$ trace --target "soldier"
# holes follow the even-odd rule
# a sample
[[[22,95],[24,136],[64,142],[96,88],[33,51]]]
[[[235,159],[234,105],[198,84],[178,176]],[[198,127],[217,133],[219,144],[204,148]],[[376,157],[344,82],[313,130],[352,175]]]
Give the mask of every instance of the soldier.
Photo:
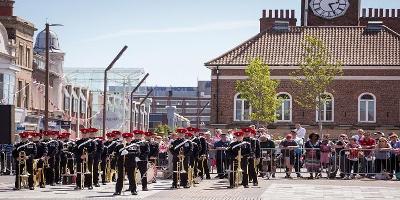
[[[243,141],[243,137],[244,133],[240,131],[234,133],[235,138],[236,136],[236,141],[231,143],[228,148],[227,153],[230,158],[229,157],[230,165],[230,169],[229,180],[230,186],[227,188],[234,188],[235,184],[236,174],[235,172],[238,170],[238,166],[240,163],[240,168],[243,170],[242,175],[242,185],[246,188],[248,188],[248,157],[250,156],[251,152],[251,145],[247,142]],[[238,158],[239,152],[240,151],[241,153],[241,161],[242,162],[238,163],[239,156]]]
[[[204,179],[204,174],[206,174],[206,179],[210,179],[209,169],[208,164],[208,160],[209,146],[205,137],[201,136],[199,138],[200,144],[199,161],[199,177],[200,175],[201,179]]]
[[[115,156],[114,150],[118,143],[115,139],[115,135],[116,136],[113,132],[110,132],[106,134],[107,138],[107,140],[108,141],[104,142],[104,147],[101,158],[101,162],[102,178],[102,184],[105,185],[106,185],[106,170],[108,159],[110,163],[110,168],[113,169],[115,169],[115,167],[113,168],[112,165],[113,160],[115,160]]]
[[[57,152],[54,157],[55,157],[54,174],[55,180],[54,180],[56,184],[60,184],[61,176],[60,160],[61,156],[61,152],[63,147],[63,143],[60,138],[64,137],[61,135],[60,137],[60,132],[58,131],[52,131],[51,138],[58,143],[58,147]]]
[[[147,163],[150,150],[149,144],[144,140],[143,136],[144,132],[141,130],[135,130],[133,131],[135,139],[131,142],[138,144],[140,147],[140,155],[138,160],[137,161],[137,168],[139,169],[141,176],[142,191],[148,191],[147,184]]]
[[[70,140],[69,138],[71,134],[69,132],[65,132],[61,134],[60,134],[63,141],[63,148],[61,154],[60,162],[61,174],[68,174],[67,172],[68,170],[69,174],[73,174],[75,173],[74,166],[74,156],[75,142]]]
[[[95,129],[80,129],[82,138],[77,141],[76,142],[76,146],[74,151],[76,163],[77,163],[77,174],[76,183],[77,185],[75,189],[80,190],[84,188],[82,187],[88,187],[89,190],[93,189],[92,182],[92,170],[91,172],[93,165],[93,155],[94,155],[96,151],[96,147],[94,142],[90,139],[88,133],[95,130],[98,131]],[[83,155],[85,150],[87,155]],[[82,183],[82,180],[84,180],[84,183]]]
[[[199,167],[200,157],[200,152],[202,151],[202,147],[199,134],[199,129],[191,127],[188,127],[187,129],[188,131],[193,133],[194,135],[191,140],[191,141],[193,145],[193,154],[191,157],[191,162],[192,166],[194,169],[194,179],[196,179],[199,177],[199,173],[200,165]],[[199,183],[197,180],[195,183]]]
[[[217,171],[218,175],[217,178],[222,179],[227,177],[226,171],[228,168],[228,162],[226,154],[226,150],[230,143],[227,139],[226,133],[222,133],[222,131],[220,135],[221,139],[214,144],[215,149],[217,150],[216,153],[216,161]]]
[[[192,153],[189,159],[189,168],[190,166],[193,170],[193,174],[192,174],[193,178],[192,183],[189,183],[189,185],[194,184],[198,184],[199,182],[195,179],[197,178],[194,173],[195,161],[198,156],[199,150],[198,152],[198,147],[197,143],[192,141],[193,137],[194,139],[194,134],[191,132],[186,132],[185,135],[185,139],[189,141],[191,143],[192,147],[193,148]],[[188,173],[192,173],[191,172],[188,171]]]
[[[178,133],[177,138],[177,139],[172,142],[170,147],[169,149],[171,153],[173,156],[172,163],[173,161],[173,178],[172,189],[177,188],[178,188],[178,179],[180,179],[180,183],[179,184],[185,188],[190,188],[190,185],[188,183],[188,168],[191,155],[192,155],[193,149],[192,143],[184,138],[185,134],[188,130],[184,128],[179,128],[175,131]],[[180,170],[178,172],[178,168],[179,166]]]
[[[93,155],[93,183],[95,187],[100,187],[99,180],[99,168],[101,160],[101,157],[104,149],[104,145],[103,142],[104,138],[100,137],[96,137],[97,133],[98,130],[93,128],[92,128],[89,134],[90,134],[90,138],[91,138],[96,147],[96,151]]]
[[[145,139],[148,144],[150,149],[148,157],[148,161],[152,163],[156,166],[158,166],[158,162],[159,147],[159,143],[155,141],[154,137],[157,135],[152,132],[145,132],[144,135],[145,135]],[[151,181],[154,183],[156,183],[156,179],[155,178]],[[157,174],[157,171],[155,171],[155,174]]]
[[[36,146],[37,152],[37,153],[34,158],[36,160],[37,160],[36,168],[38,169],[42,169],[42,173],[44,173],[45,165],[44,167],[44,162],[46,155],[47,157],[48,151],[47,144],[41,141],[40,140],[42,136],[42,134],[40,133],[32,132],[31,135],[32,139]],[[40,188],[45,188],[45,184],[46,184],[44,179],[41,179],[41,180],[39,183]]]
[[[32,142],[30,142],[28,136],[29,138],[30,133],[28,132],[24,132],[19,134],[21,141],[15,145],[13,150],[12,153],[13,157],[16,161],[16,173],[15,186],[14,190],[20,190],[21,188],[21,176],[20,176],[24,170],[25,167],[26,170],[28,174],[29,172],[28,181],[28,185],[30,190],[34,190],[33,171],[33,160],[37,153],[36,145]],[[21,153],[21,155],[25,154],[24,157],[19,157]],[[23,153],[20,152],[25,152]]]
[[[122,136],[125,140],[125,142],[120,144],[114,148],[117,153],[117,172],[118,176],[114,195],[121,195],[125,173],[126,172],[128,177],[129,183],[129,188],[132,195],[137,195],[135,175],[136,173],[136,160],[140,153],[140,147],[137,143],[132,141],[133,133],[123,133]]]
[[[253,181],[253,185],[256,186],[258,185],[257,174],[257,167],[259,163],[259,160],[261,156],[261,153],[260,144],[258,140],[252,137],[255,135],[256,131],[252,128],[248,127],[249,128],[242,128],[242,132],[244,132],[244,138],[243,140],[251,144],[251,151],[252,149],[249,159],[249,165],[248,169],[249,177],[249,181],[251,180]]]
[[[55,185],[55,171],[56,159],[56,155],[58,155],[59,148],[58,145],[59,144],[57,140],[53,140],[53,134],[55,134],[55,132],[51,131],[43,131],[43,142],[47,145],[48,151],[48,153],[45,159],[49,166],[45,166],[45,174],[46,184],[53,186]]]

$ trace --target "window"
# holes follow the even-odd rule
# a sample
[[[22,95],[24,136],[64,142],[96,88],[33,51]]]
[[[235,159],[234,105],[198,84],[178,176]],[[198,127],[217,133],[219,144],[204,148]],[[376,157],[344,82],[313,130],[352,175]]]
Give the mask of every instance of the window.
[[[18,85],[17,98],[17,107],[21,107],[22,105],[22,98],[21,93],[23,85],[22,87],[22,81],[18,81]]]
[[[24,48],[22,44],[20,44],[19,47],[18,52],[19,50],[18,54],[19,52],[18,63],[19,65],[23,66],[24,52]]]
[[[86,101],[82,99],[81,98],[80,105],[81,103],[80,108],[80,113],[84,113],[82,114],[86,113]]]
[[[29,48],[26,48],[25,57],[26,55],[26,66],[30,68],[31,66],[31,52]]]
[[[29,96],[30,92],[29,83],[26,83],[25,86],[25,96],[24,107],[28,109],[29,109],[29,99],[30,101]]]
[[[359,96],[358,111],[358,121],[361,122],[365,122],[372,123],[376,122],[376,99],[374,95],[369,93],[364,93]]]
[[[316,120],[318,123],[318,114],[320,113],[321,115],[321,121],[324,122],[333,122],[334,120],[334,100],[332,95],[328,93],[324,93],[326,94],[322,94],[320,98],[325,99],[325,102],[322,101],[321,104],[321,113],[320,111],[319,113],[317,108],[316,112]]]
[[[6,95],[4,90],[5,88],[4,74],[0,74],[0,102],[1,100],[0,104],[3,104],[4,103],[3,99],[4,99]]]
[[[292,99],[289,93],[278,93],[278,94],[277,98],[281,100],[281,103],[276,113],[278,122],[288,122],[292,120]]]
[[[70,97],[66,96],[64,98],[64,109],[65,111],[69,111],[70,109]]]
[[[73,99],[73,103],[72,108],[73,106],[73,112],[77,113],[78,112],[79,102],[78,104],[78,99],[74,98]]]
[[[240,94],[239,93],[235,95],[234,100],[234,120],[237,121],[250,121],[251,107],[249,103],[246,99],[241,98]]]

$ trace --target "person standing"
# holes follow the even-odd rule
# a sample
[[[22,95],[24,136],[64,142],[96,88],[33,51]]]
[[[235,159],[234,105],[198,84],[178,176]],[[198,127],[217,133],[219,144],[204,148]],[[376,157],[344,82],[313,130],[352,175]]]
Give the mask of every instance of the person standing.
[[[36,168],[39,169],[41,169],[43,174],[42,178],[39,183],[39,187],[41,188],[45,188],[44,169],[44,160],[48,153],[48,149],[46,144],[45,143],[40,141],[42,134],[40,133],[33,132],[31,133],[30,133],[32,137],[33,143],[35,143],[37,151],[37,153],[34,158],[37,162]]]
[[[106,134],[107,138],[107,140],[108,141],[104,142],[104,147],[101,158],[102,181],[102,185],[106,185],[106,176],[109,174],[106,174],[107,170],[107,164],[109,161],[110,165],[110,170],[114,170],[115,168],[112,167],[112,165],[115,155],[114,150],[118,143],[115,139],[115,134],[111,132],[110,132]]]
[[[249,172],[249,181],[252,181],[254,186],[258,186],[257,169],[258,164],[261,156],[261,152],[260,145],[258,140],[254,138],[254,136],[256,132],[255,130],[249,127],[247,128],[242,128],[242,132],[244,133],[244,138],[243,140],[251,144],[251,153],[249,159],[248,167],[249,169],[248,174]]]
[[[45,174],[46,184],[53,186],[55,185],[55,171],[56,157],[58,154],[59,149],[58,145],[59,145],[58,141],[54,140],[53,139],[53,133],[55,132],[49,131],[44,131],[43,134],[44,137],[43,142],[46,143],[48,149],[48,153],[45,159],[47,160],[48,166],[46,166],[45,170]]]
[[[183,128],[179,128],[175,131],[179,134],[177,134],[177,138],[172,142],[169,149],[173,157],[172,159],[173,165],[173,176],[172,189],[178,188],[178,184],[183,187],[186,188],[190,188],[190,185],[188,183],[188,174],[187,174],[189,166],[190,158],[193,152],[193,148],[192,143],[184,138],[187,131],[187,129]],[[179,172],[178,170],[178,165],[180,169],[181,168]],[[181,173],[181,171],[185,171],[185,173]],[[179,183],[177,182],[180,181]]]
[[[155,140],[156,134],[150,131],[148,131],[144,133],[146,142],[149,146],[149,149],[148,162],[154,164],[154,166],[159,166],[158,160],[159,156],[159,143]],[[152,183],[156,183],[156,179],[155,177],[152,181]],[[154,173],[157,174],[157,168],[155,167],[153,168],[155,169]]]
[[[263,177],[267,176],[268,179],[270,175],[274,175],[274,174],[276,170],[276,166],[275,159],[276,159],[275,152],[275,142],[271,140],[271,136],[268,134],[262,134],[259,139],[261,152],[260,165],[260,176]]]
[[[242,184],[244,188],[248,188],[249,187],[248,182],[249,184],[248,167],[248,159],[251,154],[251,144],[245,141],[243,141],[244,133],[241,131],[239,131],[234,133],[235,138],[236,138],[234,142],[230,143],[230,144],[227,150],[228,155],[230,163],[229,184],[228,188],[234,188],[237,183],[238,180],[237,173],[242,173]],[[242,172],[238,172],[239,168],[239,165]],[[241,155],[239,158],[239,153],[239,151]]]
[[[121,195],[125,174],[126,173],[128,177],[129,183],[129,189],[132,195],[137,195],[137,189],[135,175],[136,177],[137,164],[136,160],[140,155],[140,147],[137,143],[132,141],[133,133],[123,133],[122,136],[124,138],[124,142],[119,144],[115,149],[116,154],[117,158],[117,182],[115,187],[115,191],[114,195]]]
[[[56,184],[60,184],[61,182],[61,156],[63,145],[62,139],[63,135],[61,135],[59,131],[52,131],[52,133],[51,135],[53,140],[57,141],[58,145],[57,154],[56,152],[55,159],[55,170],[54,168],[55,174],[55,182]]]
[[[80,130],[82,138],[77,141],[76,140],[76,145],[74,151],[75,158],[77,166],[77,172],[76,185],[75,190],[80,190],[84,188],[82,187],[88,187],[89,190],[93,189],[92,182],[92,170],[91,172],[93,165],[93,155],[96,152],[95,145],[89,137],[88,133],[94,130],[86,129],[82,129]],[[87,169],[88,171],[85,170]]]
[[[68,174],[67,171],[72,175],[75,174],[74,165],[74,156],[75,142],[70,140],[69,138],[71,134],[69,132],[65,132],[61,134],[63,141],[63,147],[62,149],[60,162],[61,174]]]
[[[134,135],[134,139],[135,138],[132,142],[132,143],[136,143],[140,148],[140,152],[139,156],[137,160],[137,167],[141,175],[142,192],[143,191],[148,191],[147,184],[147,166],[148,158],[150,150],[149,144],[144,140],[143,136],[144,132],[141,130],[135,130],[133,131]]]
[[[371,133],[369,132],[364,132],[364,133],[363,137],[359,140],[359,144],[360,144],[362,148],[362,152],[364,156],[365,157],[360,158],[361,160],[361,165],[360,172],[361,176],[365,176],[368,178],[372,178],[374,175],[373,165],[373,161],[374,151],[376,143],[376,140],[371,137]]]
[[[13,158],[15,159],[16,165],[16,169],[15,174],[16,172],[15,181],[15,186],[14,190],[20,190],[21,188],[21,176],[20,176],[25,169],[29,174],[28,179],[28,186],[30,190],[34,190],[33,171],[33,160],[37,153],[37,149],[35,144],[34,143],[29,141],[30,132],[23,132],[19,133],[20,139],[21,137],[21,142],[17,143],[14,147],[12,153]],[[21,157],[19,153],[24,152],[24,157]]]
[[[228,176],[226,172],[226,171],[228,168],[228,162],[226,154],[226,151],[229,146],[230,142],[228,141],[226,133],[221,132],[220,135],[220,140],[218,141],[214,144],[214,148],[216,149],[216,158],[217,174],[218,172],[217,178],[222,179],[227,177]]]
[[[298,122],[297,124],[295,124],[296,129],[295,129],[297,137],[302,138],[304,141],[306,133],[306,129],[302,127]]]

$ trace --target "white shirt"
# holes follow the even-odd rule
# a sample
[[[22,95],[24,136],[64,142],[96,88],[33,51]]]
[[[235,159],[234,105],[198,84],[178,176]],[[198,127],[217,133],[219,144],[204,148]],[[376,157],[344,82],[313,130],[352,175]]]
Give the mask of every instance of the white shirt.
[[[297,137],[302,138],[304,139],[306,134],[306,129],[302,127],[300,127],[300,128],[296,130],[297,136]]]

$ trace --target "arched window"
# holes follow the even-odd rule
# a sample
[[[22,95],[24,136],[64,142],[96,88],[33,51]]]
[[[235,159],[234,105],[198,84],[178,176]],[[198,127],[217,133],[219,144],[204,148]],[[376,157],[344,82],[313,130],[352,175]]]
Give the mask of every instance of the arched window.
[[[276,114],[277,116],[277,121],[280,122],[288,122],[292,120],[292,99],[289,93],[278,93],[277,98],[281,100],[281,103],[277,110]]]
[[[235,95],[234,100],[234,120],[237,121],[250,121],[250,117],[251,109],[250,103],[245,99],[243,99],[239,93]]]
[[[321,99],[324,99],[324,101],[321,101],[321,107],[320,105],[321,110],[319,113],[317,107],[316,114],[316,120],[318,123],[318,114],[321,114],[321,121],[324,122],[333,122],[334,120],[334,100],[333,95],[328,93],[325,93],[321,95]]]
[[[358,121],[361,122],[367,122],[372,123],[376,122],[376,96],[370,93],[364,93],[360,95],[358,101]]]

